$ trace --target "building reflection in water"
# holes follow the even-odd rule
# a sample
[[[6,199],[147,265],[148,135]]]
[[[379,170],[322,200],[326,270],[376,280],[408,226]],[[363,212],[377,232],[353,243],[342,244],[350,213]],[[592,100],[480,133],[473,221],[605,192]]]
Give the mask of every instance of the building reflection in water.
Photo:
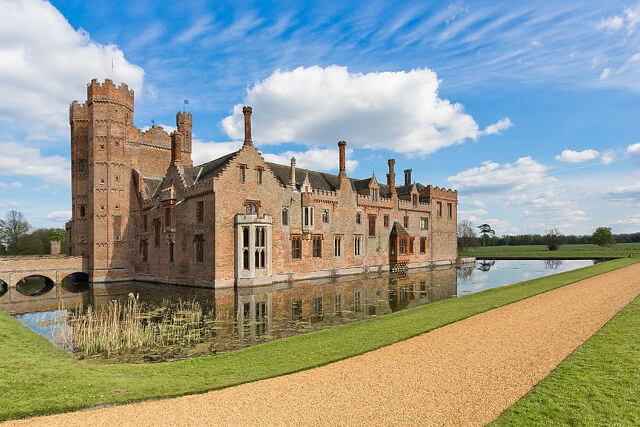
[[[324,329],[454,297],[457,293],[456,268],[441,269],[414,271],[404,276],[377,274],[305,281],[276,283],[268,286],[217,290],[154,283],[128,282],[94,285],[78,282],[55,287],[38,296],[24,295],[25,289],[10,288],[0,296],[0,306],[6,311],[23,319],[35,313],[104,305],[115,299],[124,301],[130,294],[137,295],[140,301],[150,308],[160,306],[165,300],[196,300],[206,313],[211,313],[215,320],[215,346],[217,352],[227,351],[320,329]],[[43,327],[32,328],[46,337],[53,334],[43,333]],[[31,293],[37,295],[39,291],[32,286]]]

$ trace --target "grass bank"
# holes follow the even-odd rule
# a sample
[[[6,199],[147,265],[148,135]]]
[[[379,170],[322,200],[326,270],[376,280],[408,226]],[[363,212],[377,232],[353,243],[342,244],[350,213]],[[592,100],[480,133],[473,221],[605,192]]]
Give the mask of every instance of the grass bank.
[[[466,251],[460,251],[458,256],[463,257],[492,258],[501,259],[586,259],[609,258],[626,258],[630,256],[640,258],[640,243],[621,243],[609,248],[600,248],[599,246],[588,244],[569,244],[560,246],[559,250],[551,251],[543,245],[502,246],[491,246],[471,248]]]
[[[92,365],[78,362],[63,351],[55,348],[43,338],[28,329],[0,310],[0,420],[68,411],[100,405],[122,403],[203,392],[311,368],[367,352],[429,331],[464,318],[584,279],[634,263],[638,259],[620,259],[572,271],[415,308],[377,318],[271,342],[217,356],[150,365]]]
[[[640,343],[638,332],[640,328],[640,298],[637,298],[590,339],[574,352],[547,377],[492,424],[496,426],[547,425],[640,425]]]

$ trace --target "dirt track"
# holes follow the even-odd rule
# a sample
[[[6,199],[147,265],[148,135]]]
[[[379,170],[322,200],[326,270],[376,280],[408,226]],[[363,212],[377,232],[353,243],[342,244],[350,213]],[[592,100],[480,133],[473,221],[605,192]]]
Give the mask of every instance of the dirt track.
[[[289,425],[293,424],[354,425],[367,424],[482,425],[492,420],[545,377],[565,358],[640,294],[640,264],[636,264],[478,315],[409,340],[356,357],[307,371],[198,395],[25,420],[15,423],[19,425],[119,425]]]

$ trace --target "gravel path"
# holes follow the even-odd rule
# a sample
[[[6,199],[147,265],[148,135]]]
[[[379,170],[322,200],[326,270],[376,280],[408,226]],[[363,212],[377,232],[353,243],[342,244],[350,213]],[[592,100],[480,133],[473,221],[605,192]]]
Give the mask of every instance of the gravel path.
[[[362,425],[402,424],[437,425],[482,425],[494,419],[545,377],[565,358],[640,294],[640,263],[610,272],[460,321],[425,334],[363,355],[307,371],[198,395],[24,420],[13,424],[72,426],[77,425],[269,425]]]

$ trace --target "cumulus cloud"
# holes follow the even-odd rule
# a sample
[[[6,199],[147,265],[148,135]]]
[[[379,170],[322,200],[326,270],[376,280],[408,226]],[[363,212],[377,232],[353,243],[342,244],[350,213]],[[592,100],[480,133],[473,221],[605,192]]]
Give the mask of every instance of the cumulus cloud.
[[[601,160],[603,164],[608,165],[615,161],[615,156],[613,150],[608,150],[601,154]]]
[[[37,177],[47,181],[62,185],[70,185],[70,161],[61,156],[57,155],[48,156],[43,155],[40,149],[28,147],[23,144],[12,142],[0,142],[0,150],[3,154],[2,159],[2,166],[0,169],[0,174],[4,175]]]
[[[339,153],[337,149],[330,149],[314,148],[303,152],[287,151],[280,154],[265,153],[263,156],[265,160],[270,162],[288,165],[292,156],[296,158],[296,166],[301,168],[322,171],[337,171],[339,164]],[[347,172],[351,172],[357,169],[358,160],[348,159],[353,150],[346,150],[347,161],[345,165]]]
[[[315,66],[307,68],[300,67],[290,71],[276,70],[272,75],[248,89],[245,102],[253,107],[253,140],[261,144],[275,144],[293,142],[312,146],[333,148],[338,140],[346,140],[351,147],[384,148],[401,153],[411,153],[423,156],[445,147],[476,139],[485,132],[496,133],[510,126],[510,119],[504,119],[482,131],[471,115],[464,113],[463,106],[442,98],[438,94],[439,81],[435,73],[428,69],[417,69],[407,72],[390,72],[350,73],[346,67],[336,66],[322,67]],[[233,114],[222,120],[222,128],[231,139],[241,139],[243,135],[242,104],[234,105]]]
[[[0,71],[0,120],[17,129],[24,129],[33,138],[49,139],[68,135],[68,104],[75,99],[84,100],[86,96],[85,84],[93,78],[103,79],[111,76],[112,58],[115,65],[112,79],[117,83],[124,81],[139,94],[142,86],[144,73],[143,69],[128,62],[119,48],[114,45],[103,45],[92,41],[88,33],[81,29],[74,29],[62,14],[48,2],[37,0],[4,0],[2,5],[0,17]]]
[[[586,149],[582,151],[577,151],[566,149],[561,152],[561,154],[555,156],[555,159],[559,161],[573,163],[580,163],[598,158],[601,154],[599,152],[593,149]]]
[[[52,220],[58,222],[65,222],[69,220],[71,218],[72,212],[67,210],[57,210],[50,212],[46,217],[46,219]]]
[[[603,18],[597,26],[598,29],[603,29],[611,31],[616,31],[620,29],[624,26],[624,19],[617,15],[615,15],[607,18]]]
[[[623,13],[620,15],[615,15],[602,19],[596,27],[597,29],[601,29],[609,31],[617,31],[625,27],[626,27],[628,34],[632,34],[640,24],[640,2],[635,5],[630,7],[625,7]]]
[[[453,187],[470,194],[475,193],[492,193],[504,191],[517,190],[536,184],[555,180],[547,175],[548,167],[537,162],[529,156],[520,158],[515,163],[509,163],[501,164],[489,161],[483,162],[481,166],[468,169],[446,179]]]

